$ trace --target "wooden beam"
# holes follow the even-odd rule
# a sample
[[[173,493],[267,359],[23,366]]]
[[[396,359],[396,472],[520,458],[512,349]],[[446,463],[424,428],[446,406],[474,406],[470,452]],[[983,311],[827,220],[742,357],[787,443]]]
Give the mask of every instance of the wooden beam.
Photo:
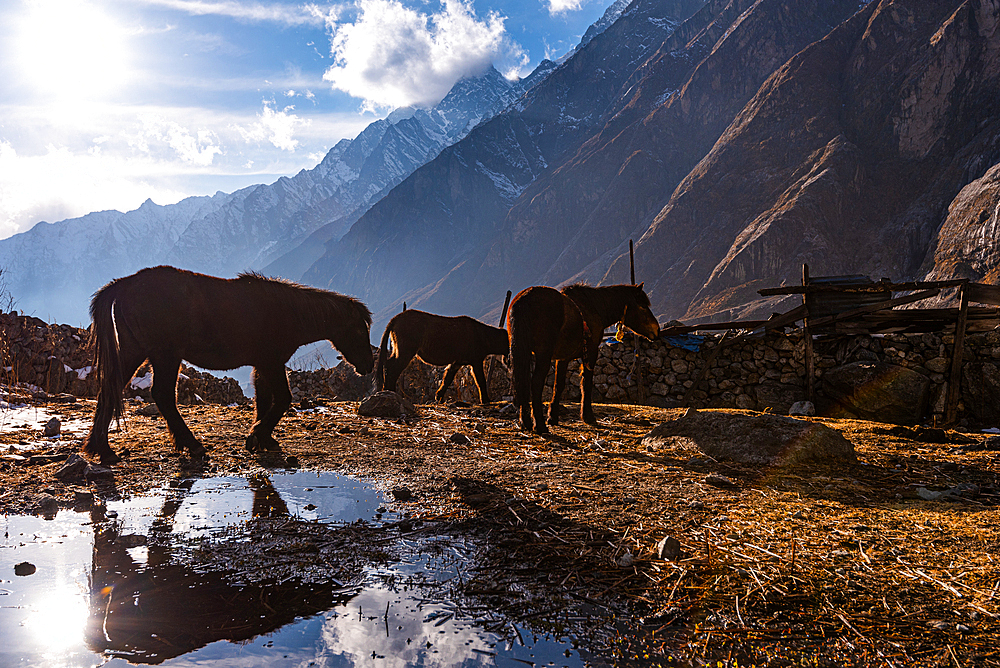
[[[957,410],[960,393],[961,372],[964,354],[964,341],[967,324],[969,297],[967,286],[963,285],[961,289],[961,299],[954,337],[953,351],[948,390],[946,397],[945,424],[953,424],[957,418]]]
[[[957,287],[968,282],[964,279],[956,280],[925,282],[912,282],[898,283],[880,282],[852,285],[811,284],[807,286],[786,286],[771,288],[764,288],[757,291],[760,296],[772,296],[813,293],[818,292],[851,292],[860,293],[871,292],[924,290]]]
[[[1000,306],[1000,286],[975,283],[969,283],[967,287],[969,294],[969,301],[973,303],[979,303]]]
[[[813,344],[810,326],[812,324],[808,316],[808,306],[807,311],[803,320],[804,356],[806,379],[806,397],[809,402],[814,402],[814,388],[815,364],[813,350]],[[802,285],[803,289],[807,288],[809,284],[809,269],[808,265],[804,263],[802,267]],[[805,292],[803,292],[803,306],[806,306]]]
[[[810,321],[810,326],[817,327],[838,321],[853,318],[862,315],[893,308],[895,306],[911,303],[936,296],[941,293],[939,289],[932,289],[868,305]]]

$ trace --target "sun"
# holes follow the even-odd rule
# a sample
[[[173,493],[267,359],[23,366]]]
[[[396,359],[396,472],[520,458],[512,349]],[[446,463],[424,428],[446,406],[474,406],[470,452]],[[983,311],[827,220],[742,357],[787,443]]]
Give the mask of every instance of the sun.
[[[21,17],[15,55],[21,74],[32,88],[45,95],[82,101],[104,98],[127,83],[130,71],[126,31],[98,7],[85,0],[25,0],[25,10]]]

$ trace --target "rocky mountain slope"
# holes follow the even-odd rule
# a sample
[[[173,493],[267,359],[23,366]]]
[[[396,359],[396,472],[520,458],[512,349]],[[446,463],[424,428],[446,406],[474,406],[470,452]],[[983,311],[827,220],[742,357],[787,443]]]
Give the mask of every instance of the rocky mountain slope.
[[[339,242],[328,244],[326,254],[303,275],[309,283],[332,286],[360,296],[386,317],[406,298],[434,311],[478,313],[486,303],[502,298],[507,285],[497,282],[486,266],[482,294],[470,293],[469,285],[492,242],[501,237],[505,217],[535,180],[556,168],[608,122],[619,108],[618,101],[630,86],[630,78],[673,32],[678,24],[704,4],[703,0],[638,0],[632,3],[616,22],[577,51],[511,107],[478,128],[417,171],[371,208]],[[557,236],[531,242],[557,248],[565,240]],[[437,298],[427,301],[425,292],[435,291]],[[434,290],[438,282],[454,287]],[[519,256],[512,264],[522,264],[527,259]],[[561,218],[552,225],[567,224]]]
[[[577,280],[608,283],[628,281],[627,240],[635,238],[637,270],[662,318],[723,318],[769,312],[776,305],[756,296],[757,288],[798,279],[803,261],[817,274],[861,273],[900,280],[961,275],[989,278],[996,274],[992,231],[997,215],[997,172],[986,173],[1000,158],[999,4],[994,0],[905,0],[847,1],[711,0],[703,4],[636,0],[613,25],[559,66],[540,87],[417,171],[367,212],[305,275],[313,284],[348,285],[387,318],[401,303],[443,313],[497,314],[505,290]]]
[[[435,108],[399,110],[386,119],[373,122],[353,140],[342,139],[316,167],[266,185],[252,186],[231,194],[189,198],[173,205],[159,206],[150,201],[131,212],[104,211],[54,223],[41,223],[24,233],[0,241],[0,260],[8,290],[16,297],[18,308],[42,317],[80,324],[88,322],[86,310],[90,294],[110,279],[132,273],[141,267],[165,263],[217,275],[231,276],[243,270],[267,268],[268,273],[296,278],[321,254],[323,241],[339,238],[371,204],[442,149],[465,136],[475,125],[497,113],[547,75],[554,64],[546,60],[527,79],[511,84],[492,67],[480,76],[461,79]],[[282,256],[301,245],[298,253],[288,259]],[[317,250],[310,256],[310,242]]]

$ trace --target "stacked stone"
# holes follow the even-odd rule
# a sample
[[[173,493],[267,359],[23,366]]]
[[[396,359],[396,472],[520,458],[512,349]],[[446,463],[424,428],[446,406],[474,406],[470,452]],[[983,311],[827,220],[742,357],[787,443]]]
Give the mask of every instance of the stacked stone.
[[[65,325],[48,324],[37,318],[10,313],[6,314],[0,313],[0,382],[8,385],[27,384],[49,394],[69,393],[78,396],[96,395],[96,382],[89,372],[92,364],[90,348],[87,344],[89,335],[88,330]]]
[[[343,362],[336,367],[311,370],[288,370],[287,374],[293,400],[297,402],[308,397],[324,397],[338,401],[358,401],[371,392],[371,376],[359,376],[351,365]]]
[[[37,318],[10,313],[0,314],[0,384],[35,388],[48,395],[69,394],[80,397],[92,397],[98,394],[96,375],[91,372],[93,362],[88,330],[65,325],[49,324]],[[178,400],[182,403],[196,403],[200,401],[228,404],[247,401],[238,382],[231,378],[221,379],[185,366],[181,371],[184,376],[178,384]],[[125,396],[143,396],[149,399],[148,388],[142,391],[127,387]],[[138,377],[148,373],[148,369],[138,371]]]

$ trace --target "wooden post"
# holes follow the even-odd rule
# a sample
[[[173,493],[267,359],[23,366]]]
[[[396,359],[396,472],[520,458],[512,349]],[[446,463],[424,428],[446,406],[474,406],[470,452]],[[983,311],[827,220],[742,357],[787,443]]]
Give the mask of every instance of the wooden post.
[[[969,297],[967,281],[959,287],[961,298],[959,312],[957,317],[954,338],[952,360],[947,394],[946,399],[945,424],[953,424],[957,419],[957,411],[960,394],[961,373],[964,354],[964,340],[967,326]]]
[[[513,293],[509,290],[506,293],[505,301],[498,327],[502,330],[504,328],[510,301]],[[490,356],[487,363],[486,374],[486,381],[488,389],[491,384],[492,372],[494,360],[494,356]]]
[[[402,307],[402,311],[405,311],[407,308],[406,302],[404,300]]]
[[[505,325],[506,318],[509,305],[512,295],[512,291],[508,290],[506,293],[506,297],[498,327],[502,329]]]
[[[806,378],[806,397],[808,401],[814,402],[815,361],[814,361],[812,336],[809,324],[809,314],[808,310],[803,320],[804,352],[804,358]],[[802,285],[807,286],[809,282],[809,268],[807,264],[803,264],[802,269]],[[803,303],[807,304],[807,295],[803,293]]]
[[[631,238],[629,241],[630,273],[631,284],[636,285],[635,278],[634,253],[633,246],[633,242]]]

